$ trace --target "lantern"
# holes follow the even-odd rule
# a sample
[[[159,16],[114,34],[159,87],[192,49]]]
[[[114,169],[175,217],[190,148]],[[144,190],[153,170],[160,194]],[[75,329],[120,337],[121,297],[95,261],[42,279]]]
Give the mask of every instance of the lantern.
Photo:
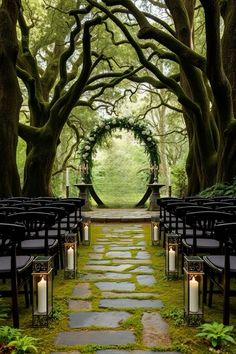
[[[33,295],[32,318],[32,323],[33,327],[48,327],[50,317],[52,313],[53,307],[53,257],[49,256],[37,256],[33,262],[33,271],[32,275],[33,285]]]
[[[75,279],[77,274],[77,234],[75,233],[67,233],[64,237],[64,278],[67,279]]]
[[[177,279],[179,274],[179,253],[180,235],[179,235],[175,233],[167,233],[166,238],[166,243],[165,247],[166,251],[165,264],[165,271],[168,279]]]
[[[82,244],[85,245],[90,245],[91,237],[91,220],[89,219],[83,219],[82,222]]]
[[[184,310],[185,318],[189,326],[190,325],[198,325],[202,322],[203,318],[203,278],[204,274],[203,269],[203,264],[204,262],[201,257],[197,256],[185,256],[184,259]]]
[[[159,221],[158,221],[153,218],[152,220],[151,218],[151,242],[153,246],[159,245],[160,243],[160,237],[161,235],[159,227],[160,227],[159,225]]]

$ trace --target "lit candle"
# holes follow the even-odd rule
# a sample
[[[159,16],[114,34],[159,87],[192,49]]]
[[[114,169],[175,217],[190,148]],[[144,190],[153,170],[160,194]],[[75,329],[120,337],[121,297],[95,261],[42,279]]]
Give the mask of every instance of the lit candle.
[[[45,313],[47,309],[47,286],[46,288],[47,283],[45,279],[42,277],[40,281],[38,283],[38,312],[43,313]]]
[[[154,241],[158,241],[158,229],[157,225],[154,225],[153,230],[153,237]]]
[[[170,247],[169,254],[169,271],[173,272],[174,270],[175,272],[175,249],[174,251],[172,247]]]
[[[196,280],[194,276],[193,277],[190,281],[189,294],[189,308],[190,312],[198,312],[199,304],[198,296],[199,288],[199,284],[197,280]]]
[[[68,270],[74,270],[74,249],[72,247],[68,247],[70,248],[67,251],[67,259],[68,261],[67,264],[68,262],[67,266]]]
[[[88,228],[88,225],[86,225],[88,224],[84,225],[84,240],[87,241],[89,240],[89,235],[88,230],[89,232]]]
[[[68,188],[70,184],[69,179],[69,168],[66,168],[66,185]]]

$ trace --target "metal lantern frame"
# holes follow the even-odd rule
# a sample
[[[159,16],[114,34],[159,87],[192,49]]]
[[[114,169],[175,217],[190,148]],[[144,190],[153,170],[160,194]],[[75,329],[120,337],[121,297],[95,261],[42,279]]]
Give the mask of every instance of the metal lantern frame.
[[[77,275],[77,239],[78,237],[76,233],[66,233],[64,237],[64,279],[75,279]]]
[[[151,218],[151,244],[154,246],[160,245],[160,229],[159,231],[160,224],[159,220],[153,218],[152,220]]]
[[[91,220],[87,218],[82,220],[82,244],[85,245],[90,245],[91,241]]]
[[[179,275],[179,247],[181,238],[179,234],[173,233],[167,233],[166,236],[165,251],[166,249],[165,262],[165,272],[168,279],[178,279]]]
[[[204,267],[204,262],[202,258],[198,256],[184,256],[184,313],[185,319],[188,325],[199,325],[203,320],[204,315],[203,294]]]
[[[33,289],[33,295],[32,318],[32,327],[48,327],[51,316],[53,309],[53,256],[37,256],[33,261],[32,283]]]

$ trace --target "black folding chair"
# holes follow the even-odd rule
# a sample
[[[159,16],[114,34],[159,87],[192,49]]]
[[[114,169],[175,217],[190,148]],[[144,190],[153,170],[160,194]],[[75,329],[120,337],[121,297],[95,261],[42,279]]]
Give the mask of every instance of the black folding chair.
[[[230,318],[230,297],[236,296],[236,289],[232,287],[231,279],[233,278],[235,283],[236,271],[236,221],[231,223],[227,223],[217,224],[215,227],[215,236],[223,246],[222,249],[222,254],[210,255],[206,255],[202,257],[205,263],[205,275],[209,283],[209,291],[208,306],[211,307],[212,305],[212,299],[214,291],[214,284],[217,288],[217,292],[223,293],[223,323],[228,326]],[[204,289],[205,297],[208,289]]]
[[[24,238],[25,236],[25,227],[21,225],[5,223],[0,223],[0,241],[1,239],[0,248],[1,253],[0,260],[0,278],[5,282],[4,285],[0,291],[0,296],[5,297],[11,297],[12,301],[12,306],[13,326],[17,328],[19,327],[18,293],[21,293],[21,289],[23,286],[24,291],[26,307],[30,306],[29,305],[29,291],[30,287],[29,282],[32,270],[32,264],[34,257],[29,255],[18,255],[17,251],[17,247]],[[7,280],[10,280],[10,290],[8,284]]]

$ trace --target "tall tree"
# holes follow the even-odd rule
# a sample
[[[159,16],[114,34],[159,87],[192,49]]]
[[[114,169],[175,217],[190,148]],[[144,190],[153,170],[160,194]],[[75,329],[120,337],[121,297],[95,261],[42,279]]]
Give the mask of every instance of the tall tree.
[[[20,3],[18,0],[3,0],[0,9],[0,167],[1,171],[0,178],[0,195],[3,196],[20,195],[20,181],[16,164],[16,149],[18,137],[18,129],[19,113],[22,101],[21,93],[19,87],[16,72],[16,60],[18,52],[18,46],[16,32],[16,24],[18,16]]]
[[[28,93],[28,102],[30,113],[30,125],[19,124],[19,134],[28,143],[28,150],[25,167],[25,174],[23,192],[24,196],[51,195],[50,181],[57,148],[60,141],[60,135],[74,107],[87,106],[93,108],[91,103],[104,93],[106,87],[112,88],[130,73],[127,66],[116,71],[112,69],[109,60],[104,54],[103,47],[97,51],[95,46],[91,50],[91,44],[99,40],[97,27],[102,23],[102,18],[95,13],[90,13],[92,6],[82,7],[69,12],[64,10],[64,15],[68,21],[69,31],[60,34],[37,53],[33,53],[30,47],[30,34],[31,28],[25,20],[24,13],[20,11],[19,22],[21,33],[20,54],[18,58],[18,76],[24,83]],[[68,20],[69,16],[75,20]],[[66,4],[61,1],[61,6]]]
[[[235,50],[230,39],[235,30],[236,16],[234,0],[223,1],[205,0],[198,2],[194,0],[158,1],[149,1],[153,6],[155,15],[144,11],[140,2],[128,0],[103,0],[104,6],[99,2],[92,0],[87,0],[91,5],[95,6],[105,13],[120,29],[135,50],[141,63],[148,71],[151,79],[140,75],[136,77],[136,81],[148,80],[157,87],[164,86],[171,90],[176,96],[183,108],[189,141],[189,154],[186,167],[189,179],[189,193],[193,194],[217,182],[230,182],[236,173],[235,154],[236,145],[235,134],[234,91],[235,70]],[[195,15],[201,13],[205,16],[206,53],[199,53],[197,47],[193,44],[198,40],[194,36]],[[160,70],[158,66],[157,57],[179,64],[180,84]],[[158,17],[158,8],[160,4],[168,10],[171,15],[172,23],[175,29]],[[136,38],[131,34],[130,25],[139,27]],[[221,40],[221,14],[224,21],[223,36]],[[125,12],[127,16],[126,21],[120,21]],[[230,56],[230,65],[227,66],[228,60]],[[144,53],[142,48],[146,48]]]

